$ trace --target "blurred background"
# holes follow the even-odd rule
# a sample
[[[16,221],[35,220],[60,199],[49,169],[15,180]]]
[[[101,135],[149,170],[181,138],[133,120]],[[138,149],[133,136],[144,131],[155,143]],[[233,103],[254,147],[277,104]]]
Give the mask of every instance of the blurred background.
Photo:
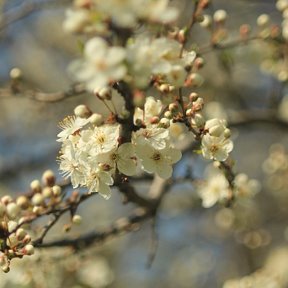
[[[56,249],[37,251],[33,259],[14,260],[9,274],[0,273],[0,287],[54,287],[90,288],[99,287],[177,287],[181,288],[228,287],[288,287],[288,138],[288,94],[287,87],[276,76],[263,70],[266,58],[271,52],[271,47],[253,41],[248,45],[226,50],[212,51],[203,55],[206,64],[201,73],[205,80],[204,85],[197,90],[207,103],[205,112],[209,118],[218,115],[232,119],[231,125],[235,147],[232,155],[236,162],[235,169],[261,181],[262,189],[253,200],[240,202],[230,209],[219,206],[208,209],[203,208],[194,186],[188,183],[176,185],[164,200],[157,225],[159,236],[159,245],[156,256],[151,268],[146,268],[151,234],[150,224],[146,223],[137,231],[116,238],[101,246],[74,254],[68,249]],[[0,195],[20,193],[26,191],[31,181],[41,177],[43,171],[49,168],[58,173],[56,159],[60,146],[55,137],[59,133],[58,122],[71,113],[77,104],[86,104],[96,111],[104,111],[100,103],[90,95],[82,95],[53,103],[39,102],[20,95],[11,97],[2,93],[0,99]],[[7,26],[0,15],[0,88],[6,88],[11,82],[9,75],[12,68],[17,67],[22,71],[23,81],[28,89],[50,92],[67,90],[72,82],[67,73],[67,65],[79,55],[78,37],[63,32],[62,27],[65,11],[70,1],[59,0],[34,11]],[[97,196],[80,207],[79,214],[83,216],[83,224],[67,233],[62,232],[63,224],[69,221],[68,217],[51,230],[50,239],[79,235],[84,232],[107,227],[111,222],[132,211],[133,205],[123,206],[119,195],[115,190],[109,202]],[[225,9],[228,14],[227,27],[229,31],[227,42],[238,37],[240,24],[248,23],[257,32],[256,17],[266,12],[276,24],[281,24],[281,13],[275,9],[275,1],[237,0],[232,1],[214,0],[212,9]],[[187,155],[174,171],[179,176],[187,166],[191,168],[194,176],[202,177],[208,163],[195,154]],[[263,111],[275,111],[282,121],[247,121],[243,124],[236,121],[238,111],[253,111],[248,115],[261,116]],[[3,15],[13,13],[29,2],[44,2],[40,1],[1,0],[0,5]],[[180,25],[186,24],[192,11],[193,1],[173,1],[181,10]],[[209,44],[209,35],[195,25],[191,39],[201,47]],[[149,187],[149,183],[138,183],[139,190],[145,193]]]

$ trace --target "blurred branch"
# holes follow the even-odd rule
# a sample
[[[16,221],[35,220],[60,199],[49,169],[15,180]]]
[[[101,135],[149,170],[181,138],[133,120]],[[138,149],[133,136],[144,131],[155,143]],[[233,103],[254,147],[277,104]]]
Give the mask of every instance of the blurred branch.
[[[68,3],[70,2],[67,0],[47,0],[45,1],[36,1],[30,2],[26,1],[21,5],[6,12],[2,15],[0,23],[0,31],[4,29],[9,25],[18,21],[28,16],[34,12],[41,10],[41,9],[61,4]]]
[[[130,216],[118,219],[108,228],[100,232],[90,232],[79,237],[72,239],[62,239],[45,243],[34,243],[35,247],[42,248],[59,247],[63,247],[67,246],[76,249],[80,249],[85,248],[93,244],[102,244],[106,241],[125,232],[125,233],[135,231],[135,228],[138,228],[140,224],[150,219],[154,219],[162,202],[164,196],[169,190],[170,186],[168,182],[156,176],[153,182],[149,192],[150,197],[150,204],[145,208],[136,208]]]
[[[17,87],[4,88],[0,88],[0,98],[9,97],[24,97],[43,102],[55,102],[62,101],[68,98],[83,94],[87,92],[85,88],[82,84],[75,84],[65,91],[47,93],[40,91],[28,89],[29,90],[24,90],[17,86]]]

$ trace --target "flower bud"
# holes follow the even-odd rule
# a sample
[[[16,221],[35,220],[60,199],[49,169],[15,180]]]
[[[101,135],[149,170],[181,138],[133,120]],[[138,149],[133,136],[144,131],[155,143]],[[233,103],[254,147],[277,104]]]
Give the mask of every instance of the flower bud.
[[[54,185],[52,188],[53,195],[55,196],[59,196],[61,194],[62,190],[60,186],[58,185]]]
[[[89,118],[89,122],[94,125],[99,126],[103,123],[103,117],[102,115],[97,113],[93,113]]]
[[[10,78],[14,80],[18,80],[22,78],[22,71],[18,68],[14,68],[10,70]]]
[[[23,228],[19,228],[18,230],[17,228],[16,235],[17,239],[20,241],[24,239],[24,238],[27,234],[27,233]]]
[[[9,238],[7,238],[6,243],[7,246],[12,248],[17,246],[18,244],[19,243],[15,233],[13,233],[9,235]]]
[[[84,118],[88,118],[92,113],[90,109],[85,105],[79,105],[74,109],[74,113],[77,117]]]
[[[169,119],[172,119],[173,117],[171,112],[170,111],[166,111],[164,114],[165,117]]]
[[[22,209],[27,209],[29,206],[29,201],[27,197],[22,195],[23,196],[19,196],[16,200],[17,205]]]
[[[109,87],[105,87],[101,89],[97,92],[97,94],[101,99],[106,100],[111,100],[112,98],[112,92],[110,88]]]
[[[194,111],[198,111],[202,110],[204,105],[204,101],[203,98],[199,97],[194,103],[193,101],[193,109]]]
[[[72,219],[73,224],[77,224],[77,225],[81,224],[82,220],[82,217],[79,215],[74,215]]]
[[[169,85],[167,84],[161,84],[159,87],[159,91],[163,92],[161,93],[166,93],[170,92],[169,89]]]
[[[226,21],[227,17],[227,12],[224,10],[221,9],[216,11],[215,12],[213,16],[214,21],[217,23],[224,23]]]
[[[44,184],[44,185],[48,186],[52,186],[54,185],[56,180],[55,177],[55,176],[52,170],[47,170],[43,173],[42,177],[42,181]]]
[[[31,236],[28,234],[26,234],[22,241],[25,245],[26,244],[30,242],[31,242]]]
[[[194,87],[199,87],[203,84],[204,80],[202,76],[200,74],[196,73],[191,73],[188,77],[190,84],[191,85]]]
[[[32,192],[36,193],[41,191],[41,185],[39,180],[34,180],[30,183],[30,187],[32,191]]]
[[[1,198],[1,202],[5,205],[6,205],[14,200],[12,198],[10,195],[6,195]]]
[[[204,127],[205,123],[205,119],[204,118],[200,113],[196,113],[194,116],[193,121],[194,119],[194,122],[198,128],[200,128]]]
[[[206,28],[210,27],[212,23],[212,19],[210,15],[205,15],[207,14],[203,15],[203,20],[199,23],[201,27]]]
[[[6,210],[7,214],[10,219],[15,219],[18,215],[20,211],[20,208],[16,203],[12,202],[7,205]]]
[[[169,108],[168,106],[169,111],[173,113],[177,111],[178,109],[178,104],[174,102],[174,103],[169,104]]]
[[[260,15],[257,19],[257,24],[259,27],[263,27],[268,25],[270,21],[270,19],[269,15],[265,14]]]
[[[150,122],[151,124],[155,124],[159,123],[160,120],[158,116],[153,116],[152,118],[151,116]]]
[[[286,0],[278,0],[276,3],[276,8],[281,12],[282,12],[287,9],[288,9],[288,1]]]
[[[42,196],[45,198],[50,198],[52,195],[52,188],[50,187],[45,187],[42,192]]]
[[[159,126],[165,128],[169,128],[170,124],[170,120],[166,118],[162,118],[159,123]]]
[[[43,194],[37,193],[32,197],[32,201],[31,199],[33,205],[39,206],[43,203],[44,199],[45,198],[41,195]]]
[[[224,130],[224,136],[225,138],[229,138],[231,135],[231,130],[227,128]]]
[[[33,245],[29,244],[27,245],[23,248],[22,253],[25,255],[33,255],[34,253],[34,249]]]
[[[13,221],[9,221],[8,224],[8,232],[10,233],[16,229],[18,225],[17,222]]]
[[[194,92],[193,92],[189,95],[189,99],[191,103],[192,102],[196,101],[199,97],[198,93]]]

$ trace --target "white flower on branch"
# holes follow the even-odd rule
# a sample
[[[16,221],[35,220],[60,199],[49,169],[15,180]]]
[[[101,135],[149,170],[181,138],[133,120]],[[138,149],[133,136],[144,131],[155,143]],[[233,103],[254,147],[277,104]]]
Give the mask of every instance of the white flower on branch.
[[[102,88],[106,86],[111,82],[121,80],[126,74],[127,69],[124,63],[126,53],[124,48],[115,46],[109,47],[106,41],[99,37],[95,37],[87,41],[85,45],[84,52],[84,60],[78,60],[72,63],[70,67],[71,74],[79,81],[85,82],[88,90],[94,91],[98,91]]]
[[[135,132],[133,134],[134,143],[138,146],[147,146],[145,145],[151,146],[156,149],[163,149],[168,146],[167,145],[167,141],[169,141],[169,130],[168,130],[164,128],[151,127],[147,128],[142,128]]]
[[[217,202],[225,199],[228,198],[231,192],[229,187],[229,183],[223,175],[219,173],[215,173],[211,175],[210,175],[205,183],[200,186],[198,190],[198,193],[202,200],[202,206],[205,208],[209,208],[216,204]]]
[[[171,147],[163,148],[165,149],[158,150],[149,145],[141,145],[136,147],[136,154],[141,160],[142,165],[144,170],[149,173],[154,173],[158,174],[161,178],[166,179],[171,178],[173,172],[172,165],[177,162],[181,159],[182,155],[180,151]]]
[[[136,158],[135,154],[134,147],[131,143],[124,143],[110,152],[99,155],[97,158],[99,162],[109,166],[111,167],[113,171],[114,171],[117,167],[119,171],[125,175],[130,176],[135,175],[137,166]]]
[[[208,134],[204,135],[201,142],[202,146],[202,153],[205,159],[211,159],[219,161],[225,161],[228,157],[233,148],[233,142],[229,139],[228,139],[223,136],[219,137],[215,137]]]

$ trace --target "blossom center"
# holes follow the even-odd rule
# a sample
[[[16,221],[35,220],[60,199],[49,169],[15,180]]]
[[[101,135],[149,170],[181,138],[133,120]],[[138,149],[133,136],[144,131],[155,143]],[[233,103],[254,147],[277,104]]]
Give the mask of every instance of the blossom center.
[[[158,152],[157,152],[153,154],[152,159],[155,161],[159,161],[161,158],[161,154]]]

